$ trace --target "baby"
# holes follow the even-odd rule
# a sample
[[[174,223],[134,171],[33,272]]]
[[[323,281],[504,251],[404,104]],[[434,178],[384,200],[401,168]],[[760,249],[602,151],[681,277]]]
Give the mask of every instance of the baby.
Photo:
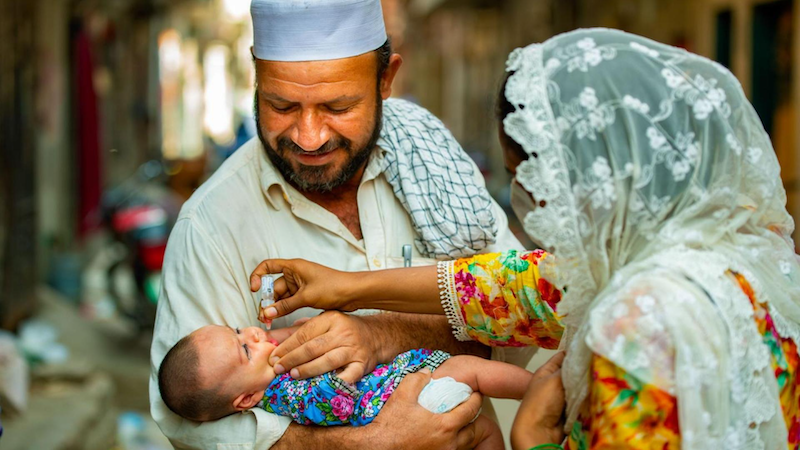
[[[287,373],[277,377],[268,361],[277,344],[262,328],[250,327],[241,330],[223,326],[209,325],[199,329],[180,340],[166,355],[159,369],[159,388],[165,404],[180,417],[196,421],[212,421],[233,413],[258,406],[270,412],[286,416],[301,424],[361,426],[371,422],[405,375],[426,368],[434,372],[433,378],[419,396],[419,403],[434,413],[447,412],[468,398],[473,390],[490,397],[522,399],[533,374],[510,364],[464,355],[452,356],[442,351],[414,350],[399,355],[392,363],[378,366],[354,385],[345,382],[332,372],[304,380],[295,380]],[[503,440],[498,426],[482,415],[475,420],[483,422],[487,431],[477,449],[503,449]]]

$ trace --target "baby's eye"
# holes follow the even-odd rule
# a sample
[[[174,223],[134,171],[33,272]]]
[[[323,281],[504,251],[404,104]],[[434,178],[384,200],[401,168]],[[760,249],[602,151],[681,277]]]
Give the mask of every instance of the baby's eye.
[[[240,334],[240,330],[237,326],[237,328],[235,328],[236,334]]]
[[[251,360],[251,354],[247,344],[243,344],[243,347],[245,351],[247,359],[250,360]]]

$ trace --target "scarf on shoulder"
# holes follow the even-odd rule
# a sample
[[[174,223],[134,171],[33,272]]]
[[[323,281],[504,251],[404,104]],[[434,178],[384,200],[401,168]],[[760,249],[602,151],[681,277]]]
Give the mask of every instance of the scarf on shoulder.
[[[377,145],[386,151],[382,169],[396,196],[409,214],[418,236],[415,243],[418,250],[427,257],[441,260],[470,256],[480,252],[495,242],[498,230],[491,196],[475,172],[476,166],[442,122],[427,110],[408,101],[397,99],[384,100],[382,129]]]

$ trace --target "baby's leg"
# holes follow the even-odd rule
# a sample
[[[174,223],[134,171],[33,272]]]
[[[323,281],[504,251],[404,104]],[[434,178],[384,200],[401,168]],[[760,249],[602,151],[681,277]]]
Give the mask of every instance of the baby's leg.
[[[476,432],[476,437],[475,441],[477,444],[474,448],[477,450],[504,450],[505,448],[501,430],[497,423],[480,414],[474,423]]]
[[[508,363],[484,359],[479,357],[467,355],[458,355],[450,358],[434,371],[432,378],[436,379],[448,376],[471,387],[475,391],[492,398],[522,399],[532,378],[533,374],[526,370]]]

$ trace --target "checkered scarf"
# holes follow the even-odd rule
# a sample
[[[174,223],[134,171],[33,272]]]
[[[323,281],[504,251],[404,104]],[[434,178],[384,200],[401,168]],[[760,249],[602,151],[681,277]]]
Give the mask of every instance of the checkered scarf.
[[[476,178],[474,164],[442,122],[425,109],[408,101],[396,99],[389,99],[384,102],[383,113],[383,125],[378,144],[385,152],[383,170],[397,197],[410,215],[418,236],[415,243],[419,251],[428,257],[446,259],[469,256],[479,252],[495,242],[498,230],[491,197],[485,187]]]

